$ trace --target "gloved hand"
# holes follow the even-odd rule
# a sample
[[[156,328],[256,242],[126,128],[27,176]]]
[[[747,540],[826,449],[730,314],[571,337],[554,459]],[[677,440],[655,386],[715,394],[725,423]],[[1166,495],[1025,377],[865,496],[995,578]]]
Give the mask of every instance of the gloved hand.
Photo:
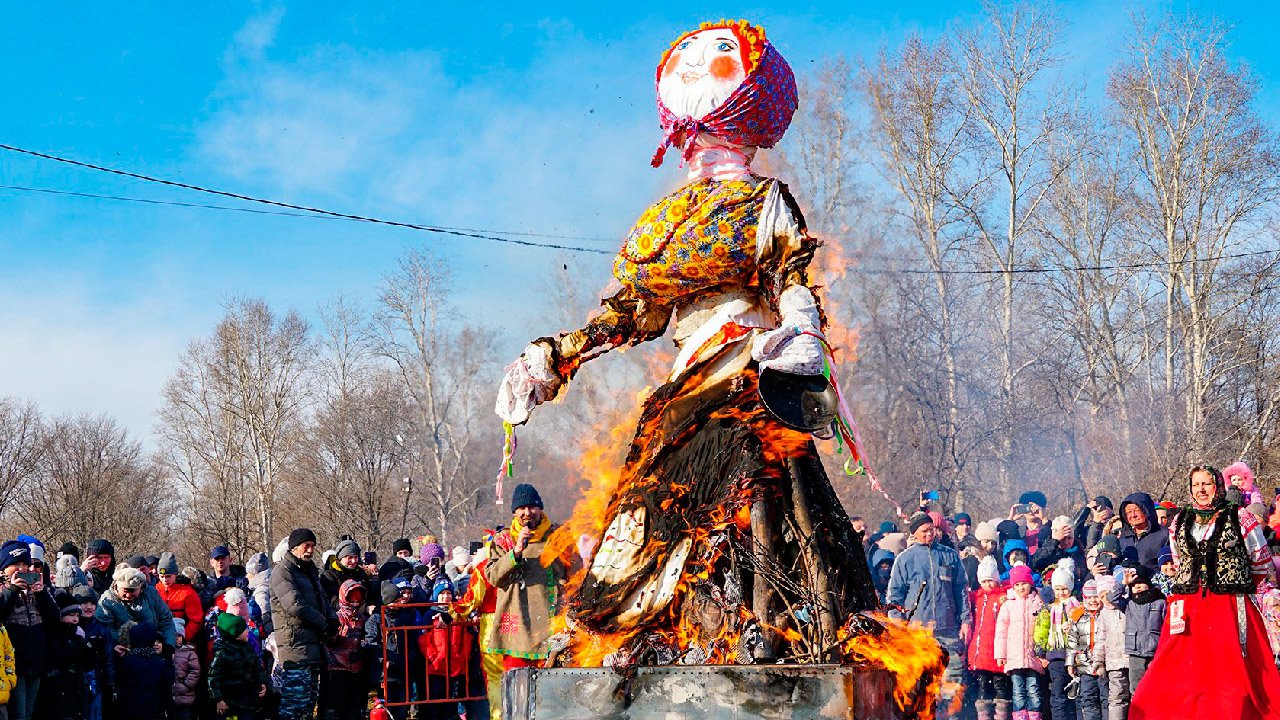
[[[506,367],[506,371],[500,386],[495,409],[497,415],[514,426],[526,423],[533,408],[546,401],[554,398],[562,383],[551,364],[551,349],[546,343],[536,342],[529,345],[518,359]]]
[[[779,299],[780,323],[777,329],[759,334],[752,341],[752,356],[758,363],[761,370],[768,369],[799,375],[822,375],[824,365],[824,350],[820,326],[821,322],[816,303],[809,289],[801,285],[793,285],[784,290]]]

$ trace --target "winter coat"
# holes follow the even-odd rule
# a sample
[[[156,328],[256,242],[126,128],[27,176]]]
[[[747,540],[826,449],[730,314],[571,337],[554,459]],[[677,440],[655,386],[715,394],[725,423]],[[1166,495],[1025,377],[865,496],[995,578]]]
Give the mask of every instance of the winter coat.
[[[1080,602],[1073,597],[1069,597],[1065,600],[1052,602],[1042,609],[1037,619],[1035,631],[1035,640],[1037,651],[1049,660],[1066,660],[1068,648],[1068,637],[1071,624],[1071,616],[1076,609],[1080,607]]]
[[[47,650],[46,624],[60,623],[60,614],[52,595],[46,590],[36,591],[23,591],[12,585],[7,585],[0,592],[0,621],[7,630],[14,649],[17,676],[26,678],[42,676],[46,668]]]
[[[951,548],[933,542],[932,545],[915,544],[907,548],[895,560],[886,594],[887,604],[901,606],[902,612],[893,609],[891,615],[901,618],[904,614],[923,624],[933,624],[935,636],[958,637],[960,626],[972,622],[967,587],[967,578],[958,554]]]
[[[95,592],[100,596],[106,593],[112,584],[112,579],[116,566],[114,559],[105,571],[101,571],[95,568],[88,570],[87,575]]]
[[[1022,599],[1012,595],[1002,604],[998,612],[995,639],[995,659],[1002,662],[1004,671],[1029,669],[1043,674],[1045,665],[1035,653],[1033,634],[1037,616],[1043,608],[1043,603],[1034,592]]]
[[[1132,593],[1127,593],[1127,603],[1124,609],[1125,621],[1125,650],[1128,655],[1149,658],[1154,656],[1162,628],[1166,607],[1166,598],[1153,588],[1142,596],[1138,596]]]
[[[320,583],[318,570],[312,562],[304,562],[289,552],[273,571],[270,583],[271,593],[271,607],[278,652],[277,659],[287,667],[320,666],[325,662],[324,642],[331,613]]]
[[[439,620],[428,630],[423,631],[418,638],[418,646],[426,661],[428,674],[451,677],[460,677],[468,672],[473,647],[476,643],[476,636],[467,625]]]
[[[193,642],[200,630],[201,621],[203,616],[203,608],[198,594],[187,578],[181,576],[171,585],[166,586],[162,581],[155,586],[157,592],[170,610],[172,617],[184,619],[185,623],[184,636],[188,642]]]
[[[264,553],[259,553],[250,559],[249,566],[257,565],[263,569],[248,576],[249,593],[248,598],[250,610],[250,619],[258,624],[264,636],[270,635],[274,631],[270,602],[270,579],[273,571],[266,566],[267,558]]]
[[[970,669],[994,672],[1002,672],[1002,668],[995,662],[995,642],[999,610],[1008,598],[1006,586],[999,585],[990,591],[980,588],[971,592],[974,623],[968,650],[968,665]]]
[[[114,644],[110,630],[100,621],[95,617],[85,618],[81,616],[80,625],[93,652],[93,665],[91,669],[95,676],[93,680],[96,695],[100,693],[103,697],[110,697],[114,683]]]
[[[1073,563],[1075,582],[1077,588],[1083,585],[1087,571],[1085,554],[1079,540],[1075,539],[1070,548],[1062,548],[1059,541],[1050,538],[1042,543],[1034,556],[1030,559],[1029,564],[1035,572],[1043,575],[1046,569],[1055,565],[1065,558],[1071,559]]]
[[[895,557],[894,553],[882,548],[877,547],[872,553],[869,562],[873,584],[876,589],[879,600],[884,603],[889,579],[891,575],[892,567]],[[878,566],[886,561],[889,565],[889,573],[882,577]]]
[[[361,584],[364,588],[366,598],[371,598],[375,593],[366,573],[361,566],[351,569],[346,568],[338,564],[337,557],[331,559],[320,576],[320,582],[326,599],[332,607],[336,607],[338,593],[343,583],[348,580],[353,580]]]
[[[49,656],[44,679],[40,687],[36,716],[50,720],[79,719],[84,717],[86,711],[87,689],[85,684],[86,674],[93,666],[93,652],[87,641],[77,633],[77,626],[59,622],[47,627]]]
[[[1117,608],[1103,606],[1095,627],[1095,650],[1093,658],[1095,665],[1101,663],[1105,671],[1128,669],[1128,654],[1125,649],[1125,614]]]
[[[154,629],[146,625],[135,625],[129,632],[129,651],[115,660],[116,686],[118,690],[114,716],[118,720],[155,720],[160,717],[171,697],[174,678],[173,666],[154,650],[153,644],[157,637]]]
[[[1154,501],[1146,492],[1135,492],[1126,497],[1119,506],[1118,513],[1122,523],[1120,539],[1121,560],[1131,567],[1139,565],[1145,567],[1154,575],[1160,572],[1159,557],[1162,548],[1170,543],[1168,530],[1158,524]],[[1125,517],[1125,507],[1131,504],[1137,504],[1147,518],[1148,526],[1141,536],[1134,531]]]
[[[383,606],[371,614],[365,624],[365,631],[362,645],[376,660],[369,663],[371,679],[376,684],[381,684],[384,670],[389,681],[405,677],[407,661],[418,668],[422,658],[418,648],[417,637],[420,630],[393,631],[392,628],[420,625],[418,613],[411,609],[403,609],[393,606]],[[384,645],[382,634],[383,615],[389,631]],[[411,669],[410,676],[416,677]]]
[[[252,711],[257,705],[261,686],[268,684],[269,680],[266,672],[254,651],[247,643],[221,635],[215,642],[213,658],[208,674],[209,701],[211,706],[216,705],[219,700],[225,701],[229,708],[228,715],[238,714],[238,711]]]
[[[1071,612],[1071,624],[1067,636],[1068,648],[1066,662],[1069,667],[1075,667],[1078,674],[1094,674],[1095,657],[1100,649],[1105,653],[1105,646],[1098,644],[1098,630],[1101,618],[1101,610],[1096,614],[1091,614],[1081,606]]]
[[[489,630],[486,646],[494,653],[527,659],[542,659],[548,656],[546,641],[550,636],[550,622],[555,613],[560,584],[566,577],[566,567],[557,559],[544,568],[539,559],[556,527],[552,525],[541,534],[540,540],[530,542],[519,559],[511,550],[502,550],[510,540],[509,530],[503,531],[504,539],[498,539],[491,545],[489,560],[485,567],[485,576],[496,590],[495,620]]]
[[[176,632],[173,623],[173,615],[154,587],[145,584],[136,601],[126,602],[120,598],[113,585],[101,598],[94,615],[111,631],[114,645],[128,645],[127,636],[122,636],[121,632],[131,624],[149,622],[157,629],[161,642],[168,647],[174,647]]]
[[[187,645],[176,648],[172,659],[174,667],[175,675],[172,691],[172,697],[174,704],[181,706],[192,706],[195,702],[197,688],[201,673],[200,663],[194,648]]]
[[[0,705],[6,705],[17,680],[15,652],[7,630],[4,626],[0,624]]]
[[[329,671],[360,673],[364,668],[364,653],[362,645],[367,617],[365,613],[366,601],[354,602],[356,590],[364,586],[356,580],[346,580],[343,584],[336,599],[338,603],[338,631],[326,644],[327,666]]]

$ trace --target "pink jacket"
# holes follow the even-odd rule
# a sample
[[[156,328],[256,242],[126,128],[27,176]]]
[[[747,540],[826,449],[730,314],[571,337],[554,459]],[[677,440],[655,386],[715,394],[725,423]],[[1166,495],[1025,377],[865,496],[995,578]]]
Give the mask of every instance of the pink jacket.
[[[994,653],[997,661],[1003,661],[1004,671],[1028,669],[1044,673],[1044,663],[1035,655],[1033,634],[1037,615],[1043,607],[1043,603],[1034,590],[1025,598],[1017,598],[1010,590],[1010,598],[1001,605],[997,618]]]
[[[199,682],[200,674],[200,664],[194,649],[189,645],[185,645],[176,648],[173,657],[175,677],[172,693],[173,700],[176,705],[183,706],[194,705],[196,697],[196,688]]]

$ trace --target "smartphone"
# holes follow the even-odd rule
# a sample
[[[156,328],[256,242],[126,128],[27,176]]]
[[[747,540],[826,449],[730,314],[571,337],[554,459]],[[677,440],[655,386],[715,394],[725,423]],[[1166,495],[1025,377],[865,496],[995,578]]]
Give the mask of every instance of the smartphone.
[[[483,543],[479,541],[471,541],[469,544],[469,555],[474,555],[478,552],[483,548]]]
[[[34,572],[20,572],[15,574],[17,578],[21,579],[29,586],[33,586],[41,580],[41,576],[40,573]]]
[[[1019,514],[1026,514],[1030,512],[1030,507],[1026,504],[1016,504],[1013,509],[1014,513]]]
[[[921,493],[922,500],[927,500],[940,501],[940,492],[937,490],[929,490]]]

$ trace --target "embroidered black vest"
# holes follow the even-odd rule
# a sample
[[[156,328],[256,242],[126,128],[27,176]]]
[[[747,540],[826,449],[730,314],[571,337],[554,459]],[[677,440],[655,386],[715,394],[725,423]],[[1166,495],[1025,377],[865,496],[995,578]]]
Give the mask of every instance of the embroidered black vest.
[[[1228,505],[1219,512],[1214,521],[1215,525],[1204,542],[1197,543],[1192,534],[1196,515],[1190,511],[1179,513],[1176,529],[1171,535],[1171,539],[1176,545],[1180,564],[1172,586],[1173,593],[1191,595],[1203,587],[1214,594],[1251,594],[1257,591],[1250,575],[1250,560],[1240,527],[1238,506]]]

